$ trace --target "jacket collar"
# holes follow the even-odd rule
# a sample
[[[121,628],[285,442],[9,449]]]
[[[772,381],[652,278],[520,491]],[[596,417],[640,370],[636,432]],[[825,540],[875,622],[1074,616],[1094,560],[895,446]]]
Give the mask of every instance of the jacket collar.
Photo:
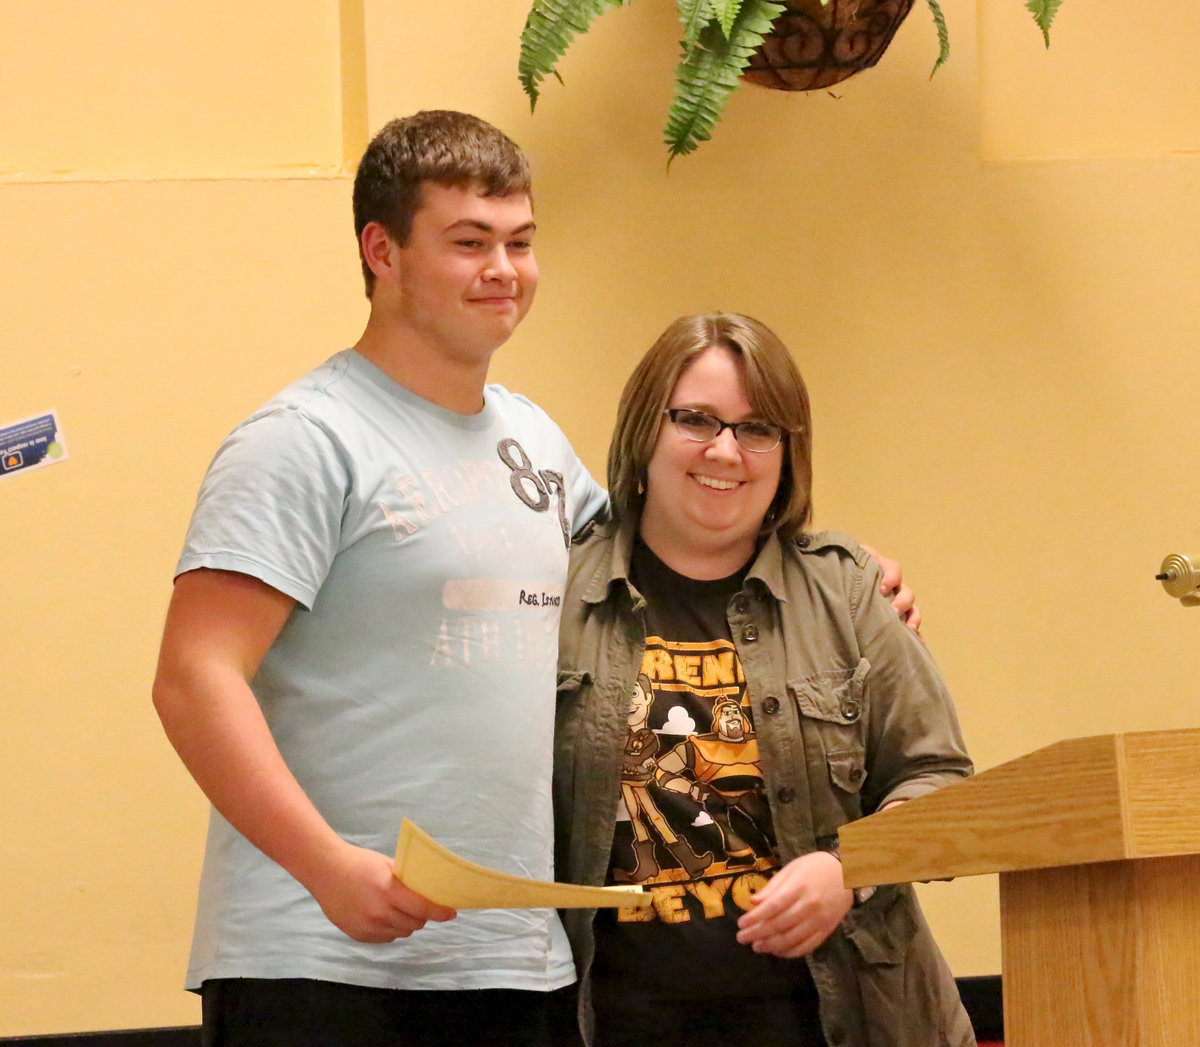
[[[604,542],[604,550],[580,597],[588,604],[598,604],[607,600],[614,589],[625,589],[629,594],[635,607],[639,607],[645,602],[629,579],[630,560],[636,533],[634,526],[624,525],[614,532],[606,528],[597,528],[597,539]],[[757,579],[777,600],[786,600],[786,589],[783,578],[783,545],[773,532],[765,541],[748,572],[747,579]]]
[[[602,554],[597,561],[596,566],[581,595],[583,601],[590,604],[599,604],[608,599],[611,592],[622,588],[629,592],[636,607],[645,602],[629,580],[629,566],[636,530],[633,525],[626,525],[614,530],[610,524],[597,528],[595,540],[603,542]]]
[[[777,535],[773,531],[766,539],[753,563],[746,580],[754,579],[760,582],[772,595],[777,600],[782,601],[786,600],[786,590],[783,577],[783,547]]]

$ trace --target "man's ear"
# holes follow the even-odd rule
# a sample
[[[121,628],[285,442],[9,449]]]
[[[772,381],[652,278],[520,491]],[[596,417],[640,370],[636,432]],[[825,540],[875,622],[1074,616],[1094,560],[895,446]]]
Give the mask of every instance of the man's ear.
[[[386,279],[395,266],[395,252],[397,245],[386,228],[376,220],[366,223],[360,236],[360,248],[362,256],[377,279]]]

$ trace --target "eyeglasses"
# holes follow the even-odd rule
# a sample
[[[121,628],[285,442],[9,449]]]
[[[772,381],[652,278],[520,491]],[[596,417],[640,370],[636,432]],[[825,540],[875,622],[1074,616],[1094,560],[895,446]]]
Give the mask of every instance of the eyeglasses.
[[[785,429],[777,424],[759,421],[727,422],[701,411],[685,408],[670,408],[663,412],[686,438],[699,443],[706,443],[716,439],[724,429],[730,429],[739,445],[746,450],[758,453],[764,453],[775,449],[781,442]]]

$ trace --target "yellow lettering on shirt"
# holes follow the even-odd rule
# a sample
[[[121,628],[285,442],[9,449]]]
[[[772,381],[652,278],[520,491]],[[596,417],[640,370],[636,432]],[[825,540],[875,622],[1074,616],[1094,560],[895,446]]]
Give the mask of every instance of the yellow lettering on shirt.
[[[738,907],[744,911],[748,911],[752,906],[751,897],[766,885],[768,878],[758,873],[748,873],[737,878],[732,887],[731,898]]]
[[[686,885],[687,891],[700,901],[704,910],[705,919],[717,918],[725,914],[724,903],[724,897],[731,885],[732,879],[727,877],[708,882],[702,881],[691,882]]]
[[[749,871],[744,873],[682,883],[662,883],[646,885],[652,896],[653,905],[649,907],[621,907],[617,912],[617,921],[623,923],[660,921],[672,924],[687,922],[692,918],[692,912],[684,907],[686,895],[690,895],[701,903],[704,919],[717,919],[727,915],[725,904],[727,898],[741,911],[748,911],[752,906],[751,898],[768,882],[770,876],[758,871]]]
[[[691,687],[699,687],[701,682],[700,671],[701,658],[693,656],[675,655],[673,659],[673,666],[675,678]]]
[[[675,679],[672,658],[668,652],[655,648],[651,648],[644,651],[642,663],[642,672],[653,681],[670,681]]]
[[[709,688],[721,685],[729,685],[738,682],[735,672],[735,651],[729,651],[713,655],[705,655],[702,660],[702,687]]]
[[[690,914],[684,907],[683,898],[685,894],[685,889],[683,885],[671,884],[653,888],[653,907],[658,917],[661,922],[674,924],[688,921],[692,918]]]

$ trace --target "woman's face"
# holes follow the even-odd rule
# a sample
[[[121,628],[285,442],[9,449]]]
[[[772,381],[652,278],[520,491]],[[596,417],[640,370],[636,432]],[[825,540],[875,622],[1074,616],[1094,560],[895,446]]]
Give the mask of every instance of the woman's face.
[[[761,524],[775,496],[779,482],[783,451],[782,444],[769,452],[752,452],[741,447],[729,428],[707,443],[692,441],[664,416],[647,472],[646,497],[641,527],[643,537],[658,556],[681,573],[690,573],[677,563],[708,564],[710,568],[693,576],[721,577],[736,572],[753,554]],[[681,376],[668,402],[669,408],[684,407],[702,411],[728,423],[752,420],[774,422],[757,416],[746,396],[739,358],[728,348],[714,345],[695,358]]]

